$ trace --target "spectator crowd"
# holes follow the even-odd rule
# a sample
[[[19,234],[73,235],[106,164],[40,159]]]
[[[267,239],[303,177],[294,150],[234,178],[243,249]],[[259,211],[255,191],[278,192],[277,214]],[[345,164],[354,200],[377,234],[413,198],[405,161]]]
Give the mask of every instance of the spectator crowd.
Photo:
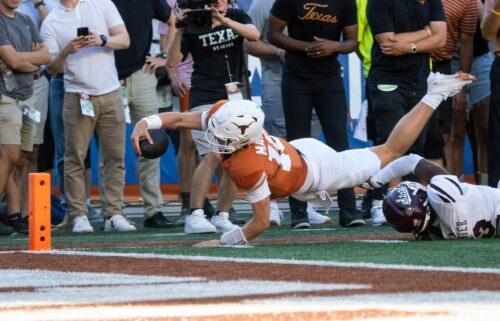
[[[207,30],[197,30],[190,24],[189,1],[167,0],[0,0],[0,201],[6,205],[1,208],[0,235],[28,232],[27,207],[27,172],[51,172],[61,195],[53,200],[53,207],[61,210],[57,228],[69,228],[75,233],[94,232],[92,222],[104,220],[104,231],[134,231],[137,227],[123,213],[125,178],[125,111],[127,106],[133,126],[145,117],[166,111],[207,111],[220,100],[236,98],[226,89],[236,82],[241,91],[239,98],[252,99],[246,55],[258,57],[261,63],[261,102],[265,117],[264,127],[271,135],[292,140],[323,135],[326,144],[337,151],[349,150],[347,125],[350,118],[338,55],[356,53],[363,63],[367,107],[366,125],[369,139],[375,144],[384,144],[397,122],[419,102],[427,91],[427,77],[431,71],[449,74],[461,71],[475,75],[478,80],[441,104],[409,151],[445,167],[448,172],[464,180],[464,149],[466,137],[471,141],[475,183],[496,187],[500,179],[500,36],[500,0],[322,0],[315,2],[304,0],[253,0],[246,12],[232,0],[206,0],[204,6],[211,16]],[[177,156],[181,207],[177,221],[169,221],[162,212],[163,199],[160,187],[160,160],[138,157],[136,170],[143,202],[145,228],[168,228],[182,225],[186,234],[226,232],[245,222],[234,209],[233,202],[238,189],[221,165],[222,155],[213,151],[203,132],[184,129],[168,132]],[[389,183],[366,193],[358,210],[353,187],[337,191],[340,227],[363,226],[370,219],[375,226],[386,224],[381,202],[388,193]],[[309,228],[311,224],[332,224],[332,218],[319,213],[312,204],[289,197],[292,229]],[[102,212],[98,215],[90,205],[91,168],[89,143],[94,136],[99,150],[98,178]],[[275,201],[271,202],[270,219],[272,225],[280,225],[283,214]],[[217,206],[213,206],[207,197],[213,175],[217,176]],[[405,179],[419,181],[411,175]]]

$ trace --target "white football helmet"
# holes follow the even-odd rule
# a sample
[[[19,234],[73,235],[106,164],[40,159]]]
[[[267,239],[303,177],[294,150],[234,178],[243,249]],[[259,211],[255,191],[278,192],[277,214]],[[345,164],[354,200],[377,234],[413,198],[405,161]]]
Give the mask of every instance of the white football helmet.
[[[211,145],[216,147],[216,152],[224,154],[229,154],[257,141],[263,133],[264,114],[259,105],[249,100],[237,100],[227,102],[218,109],[208,121],[208,128],[205,134],[208,141]]]

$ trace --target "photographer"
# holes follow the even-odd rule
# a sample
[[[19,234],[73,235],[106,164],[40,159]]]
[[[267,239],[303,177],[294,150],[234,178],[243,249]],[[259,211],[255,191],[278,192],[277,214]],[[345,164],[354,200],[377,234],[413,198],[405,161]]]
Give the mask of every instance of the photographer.
[[[228,0],[203,1],[197,0],[191,0],[183,7],[195,8],[206,3],[208,10],[196,10],[194,17],[192,9],[184,9],[178,17],[177,30],[172,44],[169,49],[167,64],[169,70],[173,70],[190,52],[194,61],[194,70],[192,76],[189,101],[189,108],[193,111],[199,111],[208,110],[217,100],[228,99],[224,84],[243,80],[244,72],[243,40],[257,41],[260,36],[248,15],[239,9],[228,9]],[[230,178],[223,173],[218,188],[218,202],[217,207],[219,214],[214,216],[211,220],[212,224],[205,218],[203,207],[203,201],[209,189],[212,174],[220,162],[220,154],[212,153],[202,131],[192,133],[199,155],[203,158],[194,173],[192,185],[197,187],[191,192],[190,215],[186,218],[185,227],[185,233],[205,233],[218,231],[225,231],[234,227],[228,219],[228,214],[236,189]],[[193,33],[203,28],[204,13],[211,12],[211,25],[206,32]]]

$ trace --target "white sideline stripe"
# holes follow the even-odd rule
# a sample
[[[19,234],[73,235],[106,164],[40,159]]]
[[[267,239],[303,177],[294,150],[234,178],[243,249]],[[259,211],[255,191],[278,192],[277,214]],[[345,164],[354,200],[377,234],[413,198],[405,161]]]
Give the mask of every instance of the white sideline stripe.
[[[149,259],[180,260],[203,261],[224,262],[247,263],[280,264],[303,265],[317,266],[336,267],[362,268],[381,269],[413,270],[422,271],[438,271],[449,272],[472,273],[477,273],[500,274],[500,269],[492,268],[480,268],[448,267],[425,266],[411,265],[385,264],[358,262],[360,263],[333,262],[306,260],[269,259],[259,259],[204,256],[171,255],[153,254],[127,253],[117,253],[87,252],[58,250],[54,250],[49,252],[10,251],[0,251],[0,254],[9,253],[51,254],[54,255],[73,255],[103,257],[121,257]]]
[[[163,276],[133,275],[118,273],[104,273],[82,272],[64,272],[40,269],[27,270],[23,269],[0,269],[0,273],[3,277],[0,288],[51,287],[76,286],[85,286],[118,285],[123,286],[148,285],[154,285],[158,283],[168,284],[194,282],[204,282],[208,280],[203,277],[179,277]],[[1,296],[6,293],[0,293]]]
[[[0,292],[0,307],[19,307],[65,305],[105,303],[126,303],[133,302],[202,299],[222,297],[246,297],[254,295],[283,294],[297,292],[308,292],[371,289],[371,284],[352,284],[332,283],[326,284],[302,282],[242,280],[217,281],[200,278],[143,276],[107,273],[83,273],[61,272],[42,270],[19,270],[9,269],[0,271],[0,273],[8,282],[0,284],[0,289],[10,289]],[[24,288],[35,288],[35,290],[24,290]],[[11,288],[20,288],[12,292]],[[10,320],[1,317],[0,320]]]
[[[378,309],[382,314],[384,310],[423,313],[424,315],[418,315],[402,318],[407,321],[450,321],[493,320],[498,319],[498,313],[500,296],[499,292],[477,291],[458,292],[407,293],[363,295],[328,297],[321,296],[295,297],[291,296],[282,298],[257,300],[247,300],[237,303],[225,303],[197,305],[188,304],[182,305],[169,306],[144,304],[131,306],[127,305],[82,307],[78,306],[67,306],[55,309],[50,307],[43,309],[15,311],[0,311],[0,320],[30,321],[41,320],[98,320],[160,318],[175,317],[179,318],[200,317],[208,319],[212,316],[229,316],[265,314],[276,314],[275,320],[281,320],[279,313],[307,312],[332,312],[339,311],[343,313],[350,311],[354,312],[368,309]],[[426,315],[425,312],[442,312],[450,314],[432,316]],[[379,317],[374,320],[388,320],[383,317]]]

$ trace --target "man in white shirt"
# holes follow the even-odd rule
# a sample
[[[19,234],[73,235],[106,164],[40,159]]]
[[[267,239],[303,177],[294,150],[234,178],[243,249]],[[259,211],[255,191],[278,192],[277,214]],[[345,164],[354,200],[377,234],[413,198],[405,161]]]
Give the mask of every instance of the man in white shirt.
[[[103,214],[106,218],[105,230],[131,231],[136,229],[122,216],[122,209],[125,168],[124,163],[125,141],[125,115],[120,90],[120,85],[114,59],[114,50],[127,49],[131,42],[123,21],[114,4],[109,0],[60,0],[58,5],[53,9],[44,22],[41,31],[43,39],[53,57],[48,67],[48,72],[54,76],[64,71],[65,92],[63,117],[65,130],[65,154],[64,158],[65,174],[64,181],[66,198],[68,205],[68,216],[63,225],[73,222],[73,233],[94,232],[87,218],[88,210],[85,201],[85,189],[84,160],[94,128],[99,137],[101,171],[103,206]]]

